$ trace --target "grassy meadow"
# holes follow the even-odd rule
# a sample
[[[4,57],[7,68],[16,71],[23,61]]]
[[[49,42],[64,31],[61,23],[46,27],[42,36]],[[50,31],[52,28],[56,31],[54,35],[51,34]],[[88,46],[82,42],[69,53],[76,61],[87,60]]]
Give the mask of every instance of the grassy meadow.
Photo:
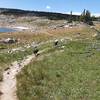
[[[41,55],[40,55],[35,59],[28,65],[24,67],[22,71],[17,77],[18,82],[17,83],[17,89],[18,87],[17,93],[19,100],[100,100],[100,49],[99,51],[100,47],[99,41],[94,42],[78,41],[70,42],[67,44],[66,44],[64,49],[60,49],[56,48],[55,49],[51,48],[46,54],[45,52]]]
[[[97,32],[90,28],[86,26],[87,27],[71,28],[63,28],[51,29],[43,30],[42,32],[38,33],[26,32],[4,33],[0,34],[0,38],[5,38],[12,37],[18,39],[19,41],[18,43],[9,45],[5,44],[0,44],[0,52],[4,50],[8,50],[13,48],[22,47],[33,42],[40,43],[45,43],[38,46],[39,50],[44,51],[40,53],[40,54],[37,58],[33,59],[31,63],[23,68],[21,72],[17,76],[17,95],[19,99],[20,100],[100,100],[100,48],[100,41],[95,39],[93,36]],[[30,55],[34,52],[32,52],[32,48],[28,48],[30,49],[25,49],[25,51],[19,51],[11,53],[4,52],[0,53],[0,78],[1,82],[2,80],[3,71],[7,68],[8,68],[11,63],[15,61],[19,61],[23,59],[28,55]],[[51,42],[45,42],[48,41],[53,40],[55,39],[65,39],[61,44],[60,42],[60,47],[63,43],[64,47],[65,48],[54,48],[54,44]],[[98,24],[96,27],[99,28]]]

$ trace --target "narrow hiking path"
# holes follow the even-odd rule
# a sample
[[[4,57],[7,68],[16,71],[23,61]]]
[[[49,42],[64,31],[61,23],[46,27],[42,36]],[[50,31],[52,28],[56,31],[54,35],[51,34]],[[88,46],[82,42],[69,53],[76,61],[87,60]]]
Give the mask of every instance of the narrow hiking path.
[[[1,95],[0,96],[0,100],[18,100],[16,93],[17,88],[16,85],[17,85],[16,76],[21,70],[24,66],[29,64],[32,60],[34,57],[35,59],[35,55],[34,54],[30,55],[29,55],[26,57],[21,61],[16,61],[11,64],[11,67],[10,65],[6,71],[4,71],[3,76],[3,80],[0,84],[0,89]],[[45,51],[49,49],[50,48],[46,48],[42,50],[38,53],[40,54]]]
[[[16,85],[17,81],[16,83],[16,76],[21,70],[24,66],[30,63],[33,58],[35,58],[35,56],[33,55],[29,55],[31,56],[28,56],[23,60],[19,62],[16,61],[12,63],[12,64],[9,68],[9,69],[4,72],[3,75],[3,80],[0,85],[0,90],[1,88],[0,92],[1,90],[2,94],[0,98],[0,100],[19,100],[17,99],[16,90],[17,90]]]

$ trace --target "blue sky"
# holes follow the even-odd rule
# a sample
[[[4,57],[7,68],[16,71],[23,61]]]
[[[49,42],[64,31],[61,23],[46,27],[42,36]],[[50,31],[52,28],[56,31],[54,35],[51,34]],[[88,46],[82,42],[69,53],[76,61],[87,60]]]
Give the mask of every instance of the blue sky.
[[[67,13],[71,11],[71,9],[74,13],[78,14],[78,13],[83,11],[83,9],[87,9],[89,10],[94,14],[100,14],[100,0],[0,0],[0,7],[9,8],[16,8],[30,10],[38,10],[43,11],[58,12]]]

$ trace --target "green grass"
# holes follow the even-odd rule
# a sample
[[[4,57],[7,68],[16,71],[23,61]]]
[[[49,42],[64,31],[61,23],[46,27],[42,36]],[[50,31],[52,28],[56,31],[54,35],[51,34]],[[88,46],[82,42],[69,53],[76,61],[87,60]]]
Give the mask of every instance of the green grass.
[[[50,55],[48,57],[44,52],[44,56],[43,59],[38,60],[34,60],[27,66],[25,66],[21,73],[17,76],[18,83],[17,84],[17,89],[18,87],[17,93],[19,100],[100,100],[100,51],[99,51],[92,47],[93,45],[92,43],[88,43],[84,42],[85,43],[80,42],[76,41],[78,42],[72,42],[67,44],[64,50],[64,52],[54,52],[53,50],[49,50]],[[37,59],[41,58],[41,55],[37,58]]]

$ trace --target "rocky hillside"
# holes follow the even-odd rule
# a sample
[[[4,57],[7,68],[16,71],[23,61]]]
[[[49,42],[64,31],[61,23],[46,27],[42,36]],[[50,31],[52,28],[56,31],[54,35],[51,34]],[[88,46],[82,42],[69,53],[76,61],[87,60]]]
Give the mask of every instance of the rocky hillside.
[[[36,11],[31,11],[25,10],[15,9],[1,8],[0,7],[0,12],[1,14],[10,15],[23,16],[34,16],[41,17],[45,17],[52,20],[52,19],[55,20],[67,19],[67,21],[70,17],[70,15],[69,14],[55,13],[50,12]],[[77,15],[72,15],[72,19],[74,20],[78,20],[79,18],[79,16]]]

